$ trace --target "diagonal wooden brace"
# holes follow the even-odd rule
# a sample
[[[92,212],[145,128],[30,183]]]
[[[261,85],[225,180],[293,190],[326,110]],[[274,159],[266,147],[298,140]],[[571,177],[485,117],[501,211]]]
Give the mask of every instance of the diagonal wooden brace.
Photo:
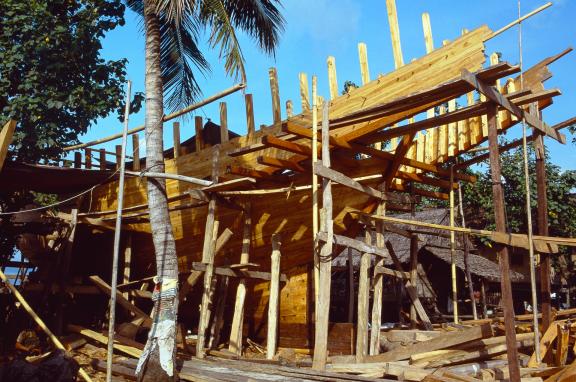
[[[468,83],[481,93],[485,95],[488,99],[505,109],[520,119],[524,118],[527,123],[544,134],[554,139],[563,144],[567,143],[565,135],[552,128],[535,116],[525,111],[511,102],[494,88],[482,81],[474,74],[463,68],[462,73],[462,79]]]

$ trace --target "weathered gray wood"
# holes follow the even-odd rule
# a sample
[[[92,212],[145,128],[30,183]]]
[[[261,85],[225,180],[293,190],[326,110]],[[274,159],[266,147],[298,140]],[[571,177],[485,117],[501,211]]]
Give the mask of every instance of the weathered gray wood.
[[[279,298],[280,274],[280,261],[281,255],[280,248],[281,242],[278,234],[273,234],[272,237],[271,272],[271,278],[269,299],[268,320],[266,352],[266,359],[273,359],[276,351],[277,343],[278,316]]]
[[[222,276],[218,278],[219,287],[220,291],[219,290],[215,313],[210,332],[209,349],[213,349],[219,345],[221,333],[223,327],[224,321],[224,315],[228,291],[229,281],[229,276]]]
[[[368,326],[369,292],[370,288],[368,275],[371,261],[371,257],[370,253],[363,252],[361,256],[359,275],[358,297],[357,320],[356,347],[356,362],[364,362],[368,352]],[[366,233],[366,242],[371,244],[371,233],[367,228]]]
[[[391,258],[386,250],[386,249],[376,247],[370,244],[361,242],[361,241],[344,236],[335,234],[333,234],[333,242],[335,245],[352,248],[357,250],[363,252],[385,258]],[[326,242],[327,238],[327,233],[322,231],[317,233],[317,239],[321,241]]]
[[[373,299],[372,312],[369,354],[374,355],[379,354],[380,350],[380,331],[382,311],[383,281],[383,272],[381,273],[374,271],[373,276]],[[385,250],[384,231],[384,222],[376,222],[376,246]],[[385,215],[386,205],[382,202],[377,206],[377,215]],[[384,258],[379,258],[374,266],[376,267],[384,268]]]
[[[244,279],[242,278],[252,279],[267,280],[267,281],[271,280],[271,273],[267,272],[257,271],[252,271],[241,269],[235,269],[227,267],[213,267],[215,275],[223,276],[239,278]],[[198,262],[192,262],[192,270],[200,273],[205,271],[208,265]],[[278,279],[282,282],[286,282],[287,278],[286,274],[280,274]]]

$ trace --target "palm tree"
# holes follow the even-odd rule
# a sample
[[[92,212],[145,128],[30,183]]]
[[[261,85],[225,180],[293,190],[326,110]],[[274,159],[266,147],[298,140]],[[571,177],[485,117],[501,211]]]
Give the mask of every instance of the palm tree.
[[[246,79],[243,55],[237,37],[237,30],[247,33],[265,53],[273,56],[285,21],[278,10],[279,0],[127,0],[128,6],[143,17],[145,35],[146,79],[145,83],[146,99],[145,129],[146,145],[146,168],[156,172],[164,172],[162,121],[165,106],[174,110],[193,102],[201,92],[193,68],[204,74],[209,71],[209,65],[197,46],[202,29],[209,29],[209,44],[211,48],[218,48],[227,73],[233,77]],[[178,304],[178,266],[174,239],[169,216],[165,180],[147,178],[147,189],[151,230],[156,257],[157,273],[154,308],[153,323],[143,354],[139,361],[137,371],[140,381],[177,381],[177,374],[173,367],[176,353],[175,333]]]

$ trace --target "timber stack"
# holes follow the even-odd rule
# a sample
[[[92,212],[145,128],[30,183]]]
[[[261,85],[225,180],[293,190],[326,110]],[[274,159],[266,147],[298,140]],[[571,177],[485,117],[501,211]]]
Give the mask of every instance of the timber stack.
[[[252,94],[245,94],[247,135],[241,136],[227,129],[241,122],[227,120],[226,102],[220,102],[220,125],[195,117],[195,136],[180,143],[181,124],[173,124],[175,145],[165,151],[166,175],[146,170],[138,148],[138,128],[130,131],[134,138],[124,191],[120,272],[116,297],[118,309],[112,371],[117,379],[135,380],[134,369],[152,322],[150,315],[155,269],[144,177],[166,177],[170,217],[176,241],[180,275],[177,343],[182,381],[260,381],[276,379],[290,381],[576,381],[575,310],[554,310],[544,298],[541,314],[516,315],[522,302],[512,285],[529,282],[524,271],[509,262],[509,250],[525,252],[532,246],[544,259],[559,252],[559,247],[576,245],[576,239],[509,232],[504,217],[503,190],[499,181],[501,153],[523,145],[521,140],[501,145],[497,139],[524,122],[533,130],[527,141],[543,143],[542,137],[566,143],[562,129],[575,122],[571,120],[550,127],[541,117],[561,90],[545,88],[544,83],[552,75],[549,66],[570,52],[571,47],[526,69],[486,54],[485,43],[517,22],[495,32],[483,25],[435,48],[428,14],[422,16],[427,54],[404,65],[394,1],[388,1],[396,70],[371,78],[366,43],[358,44],[361,85],[339,95],[335,57],[327,58],[329,93],[323,98],[318,93],[315,76],[299,75],[300,103],[286,102],[287,110],[283,113],[276,69],[269,71],[274,119],[270,125],[256,128]],[[0,158],[2,184],[58,194],[62,199],[86,189],[90,190],[60,206],[58,212],[31,212],[15,215],[23,261],[3,265],[21,268],[17,283],[4,279],[30,306],[30,314],[45,323],[95,380],[106,367],[104,348],[109,340],[103,323],[112,291],[110,275],[114,229],[119,196],[117,164],[105,159],[112,153],[93,147],[109,138],[67,148],[75,153],[73,167],[14,163]],[[496,230],[488,231],[456,223],[454,195],[464,183],[477,181],[466,169],[488,160],[492,174]],[[13,120],[2,129],[0,147],[4,153],[14,128]],[[475,249],[472,238],[484,238],[494,243],[489,254]],[[446,202],[448,209],[422,209],[422,202],[432,199]],[[207,99],[201,106],[244,88],[241,84]],[[48,299],[56,306],[49,315],[38,313]],[[550,294],[549,278],[541,278],[542,295]],[[550,274],[550,261],[541,263],[541,274]]]

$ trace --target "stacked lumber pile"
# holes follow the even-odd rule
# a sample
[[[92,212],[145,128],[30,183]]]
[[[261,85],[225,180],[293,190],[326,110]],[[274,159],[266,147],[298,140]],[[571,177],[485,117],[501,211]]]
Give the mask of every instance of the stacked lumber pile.
[[[367,378],[390,378],[394,380],[433,382],[476,381],[509,381],[506,340],[501,319],[492,319],[472,321],[458,325],[452,324],[435,325],[434,330],[395,329],[382,332],[381,344],[384,353],[365,357],[364,362],[359,363],[351,357],[331,357],[331,362],[327,366],[327,370],[334,373],[351,374]],[[554,321],[540,338],[540,365],[534,352],[535,339],[532,326],[528,322],[532,319],[531,315],[518,316],[516,336],[522,382],[561,382],[576,381],[576,323],[572,323],[569,316],[576,313],[571,310],[564,312],[559,312],[557,316],[564,319]]]

